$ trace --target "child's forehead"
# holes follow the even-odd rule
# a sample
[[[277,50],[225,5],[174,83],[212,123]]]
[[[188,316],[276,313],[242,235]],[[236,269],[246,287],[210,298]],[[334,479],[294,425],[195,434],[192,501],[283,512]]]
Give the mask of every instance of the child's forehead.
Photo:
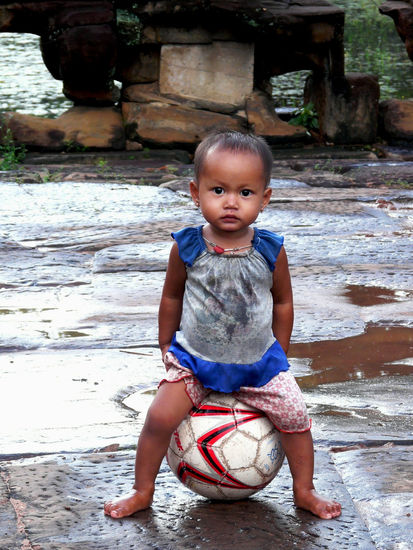
[[[208,177],[214,180],[226,181],[229,178],[236,178],[235,182],[241,177],[241,181],[251,180],[262,181],[265,188],[267,186],[264,174],[265,170],[263,160],[259,154],[254,152],[223,149],[217,149],[208,151],[200,165],[197,179],[198,185],[204,178]]]
[[[242,160],[254,158],[259,160],[262,167],[264,166],[263,160],[259,154],[253,151],[243,150],[234,150],[223,148],[217,146],[208,150],[204,158],[203,167],[202,165],[201,170],[203,169],[212,162],[213,162],[219,158],[219,163],[224,163],[227,161]]]
[[[261,158],[257,152],[248,150],[231,149],[217,145],[215,145],[206,152],[205,159],[210,159],[214,156],[218,156],[218,155],[222,156],[239,157],[252,157],[250,156]]]

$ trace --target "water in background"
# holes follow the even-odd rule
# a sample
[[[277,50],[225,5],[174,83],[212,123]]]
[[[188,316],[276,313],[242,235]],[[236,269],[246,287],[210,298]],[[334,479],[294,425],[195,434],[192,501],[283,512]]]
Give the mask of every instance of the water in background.
[[[43,62],[40,49],[38,36],[30,34],[0,33],[0,111],[15,110],[21,113],[52,117],[57,116],[72,106],[72,102],[66,99],[62,92],[62,82],[54,79],[50,74]]]
[[[400,39],[390,18],[380,15],[377,0],[335,0],[334,3],[345,9],[346,13],[345,38],[346,58],[346,72],[352,71],[378,74],[381,87],[381,99],[413,97],[413,63],[409,60],[404,45]],[[72,106],[72,102],[66,99],[62,92],[62,82],[54,79],[45,67],[41,56],[38,37],[30,34],[0,33],[0,111],[15,110],[24,113],[52,117],[58,116]],[[301,71],[273,78],[273,92],[277,106],[298,107],[302,104],[304,82],[310,71]]]

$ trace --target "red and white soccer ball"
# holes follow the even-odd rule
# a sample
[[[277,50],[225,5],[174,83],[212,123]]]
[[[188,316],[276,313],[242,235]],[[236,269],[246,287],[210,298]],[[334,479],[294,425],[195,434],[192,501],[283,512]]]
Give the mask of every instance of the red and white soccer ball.
[[[198,408],[193,408],[172,436],[167,453],[167,460],[171,469],[181,482],[191,490],[207,498],[233,500],[246,498],[265,487],[277,474],[282,465],[285,456],[280,441],[279,433],[264,413],[237,400],[232,395],[212,392],[206,398]]]

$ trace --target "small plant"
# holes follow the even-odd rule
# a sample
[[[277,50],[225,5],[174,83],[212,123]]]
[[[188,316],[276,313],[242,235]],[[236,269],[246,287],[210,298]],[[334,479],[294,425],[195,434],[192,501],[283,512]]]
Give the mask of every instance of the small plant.
[[[14,140],[11,130],[8,128],[0,139],[0,170],[4,171],[11,170],[15,169],[17,165],[23,162],[25,158],[26,154],[26,149],[24,145],[17,145]],[[0,125],[0,136],[3,130],[3,129]]]
[[[316,130],[319,128],[318,119],[318,115],[312,102],[309,103],[298,109],[294,111],[294,118],[290,119],[289,123],[296,126],[300,125],[303,126],[309,130]]]
[[[85,146],[75,141],[71,140],[65,140],[63,143],[66,152],[73,152],[82,153],[87,151],[87,146]]]
[[[162,167],[161,166],[160,170],[164,170],[168,173],[170,174],[174,174],[178,172],[178,167],[177,167],[173,165],[166,165]]]
[[[410,182],[401,178],[396,178],[394,179],[389,179],[384,181],[384,184],[389,187],[391,187],[395,186],[407,189],[411,189],[413,186],[413,184]]]
[[[337,174],[343,174],[343,168],[339,166],[336,166],[331,158],[317,163],[313,166],[315,171],[320,171],[329,172]]]
[[[97,168],[97,172],[102,175],[107,175],[109,171],[110,173],[110,168],[108,165],[108,160],[101,157],[99,157],[95,162],[95,164]]]
[[[96,162],[96,166],[100,169],[103,170],[107,168],[107,163],[109,162],[105,159],[101,157],[99,157]]]

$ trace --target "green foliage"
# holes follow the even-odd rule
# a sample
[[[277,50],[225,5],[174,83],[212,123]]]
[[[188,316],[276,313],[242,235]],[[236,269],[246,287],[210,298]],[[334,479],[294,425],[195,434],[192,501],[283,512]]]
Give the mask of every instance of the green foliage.
[[[391,17],[381,15],[378,8],[384,0],[330,0],[330,2],[342,8],[346,13],[344,31],[345,61],[345,72],[358,72],[378,75],[381,92],[381,99],[397,98],[402,99],[413,97],[413,78],[412,63],[408,57],[404,43],[399,37]],[[277,76],[271,79],[273,86],[273,96],[277,106],[297,107],[301,104],[302,92],[308,71],[298,71]]]
[[[138,16],[124,9],[119,9],[116,11],[117,27],[117,31],[122,43],[127,46],[131,47],[139,45],[141,40],[141,34],[143,26]]]
[[[389,187],[400,187],[406,189],[412,189],[413,187],[413,183],[408,181],[401,178],[397,178],[393,179],[389,179],[384,181],[384,184]]]
[[[14,140],[11,130],[8,128],[4,133],[4,128],[0,125],[0,135],[3,134],[0,140],[0,170],[4,171],[8,170],[12,170],[16,168],[18,164],[24,161],[26,153],[26,148],[22,145],[17,145]]]
[[[99,157],[95,162],[96,167],[99,174],[104,175],[108,173],[110,171],[110,167],[108,165],[108,160],[101,157]]]
[[[381,91],[381,99],[387,99],[396,97],[400,99],[412,96],[412,79],[411,62],[408,57],[403,41],[399,38],[393,22],[390,17],[381,15],[378,8],[383,3],[379,0],[334,0],[333,3],[345,9],[346,15],[344,35],[346,72],[358,72],[378,75]]]
[[[339,166],[335,166],[335,165],[332,159],[331,158],[315,164],[314,166],[314,170],[319,171],[329,172],[337,174],[341,174],[343,173],[343,169]]]
[[[85,146],[75,141],[71,140],[65,140],[63,143],[66,152],[75,152],[80,153],[85,152],[89,149]]]
[[[300,125],[303,126],[309,130],[316,130],[319,128],[318,119],[318,115],[316,111],[312,102],[309,103],[294,111],[294,118],[290,119],[289,123],[296,126]]]

